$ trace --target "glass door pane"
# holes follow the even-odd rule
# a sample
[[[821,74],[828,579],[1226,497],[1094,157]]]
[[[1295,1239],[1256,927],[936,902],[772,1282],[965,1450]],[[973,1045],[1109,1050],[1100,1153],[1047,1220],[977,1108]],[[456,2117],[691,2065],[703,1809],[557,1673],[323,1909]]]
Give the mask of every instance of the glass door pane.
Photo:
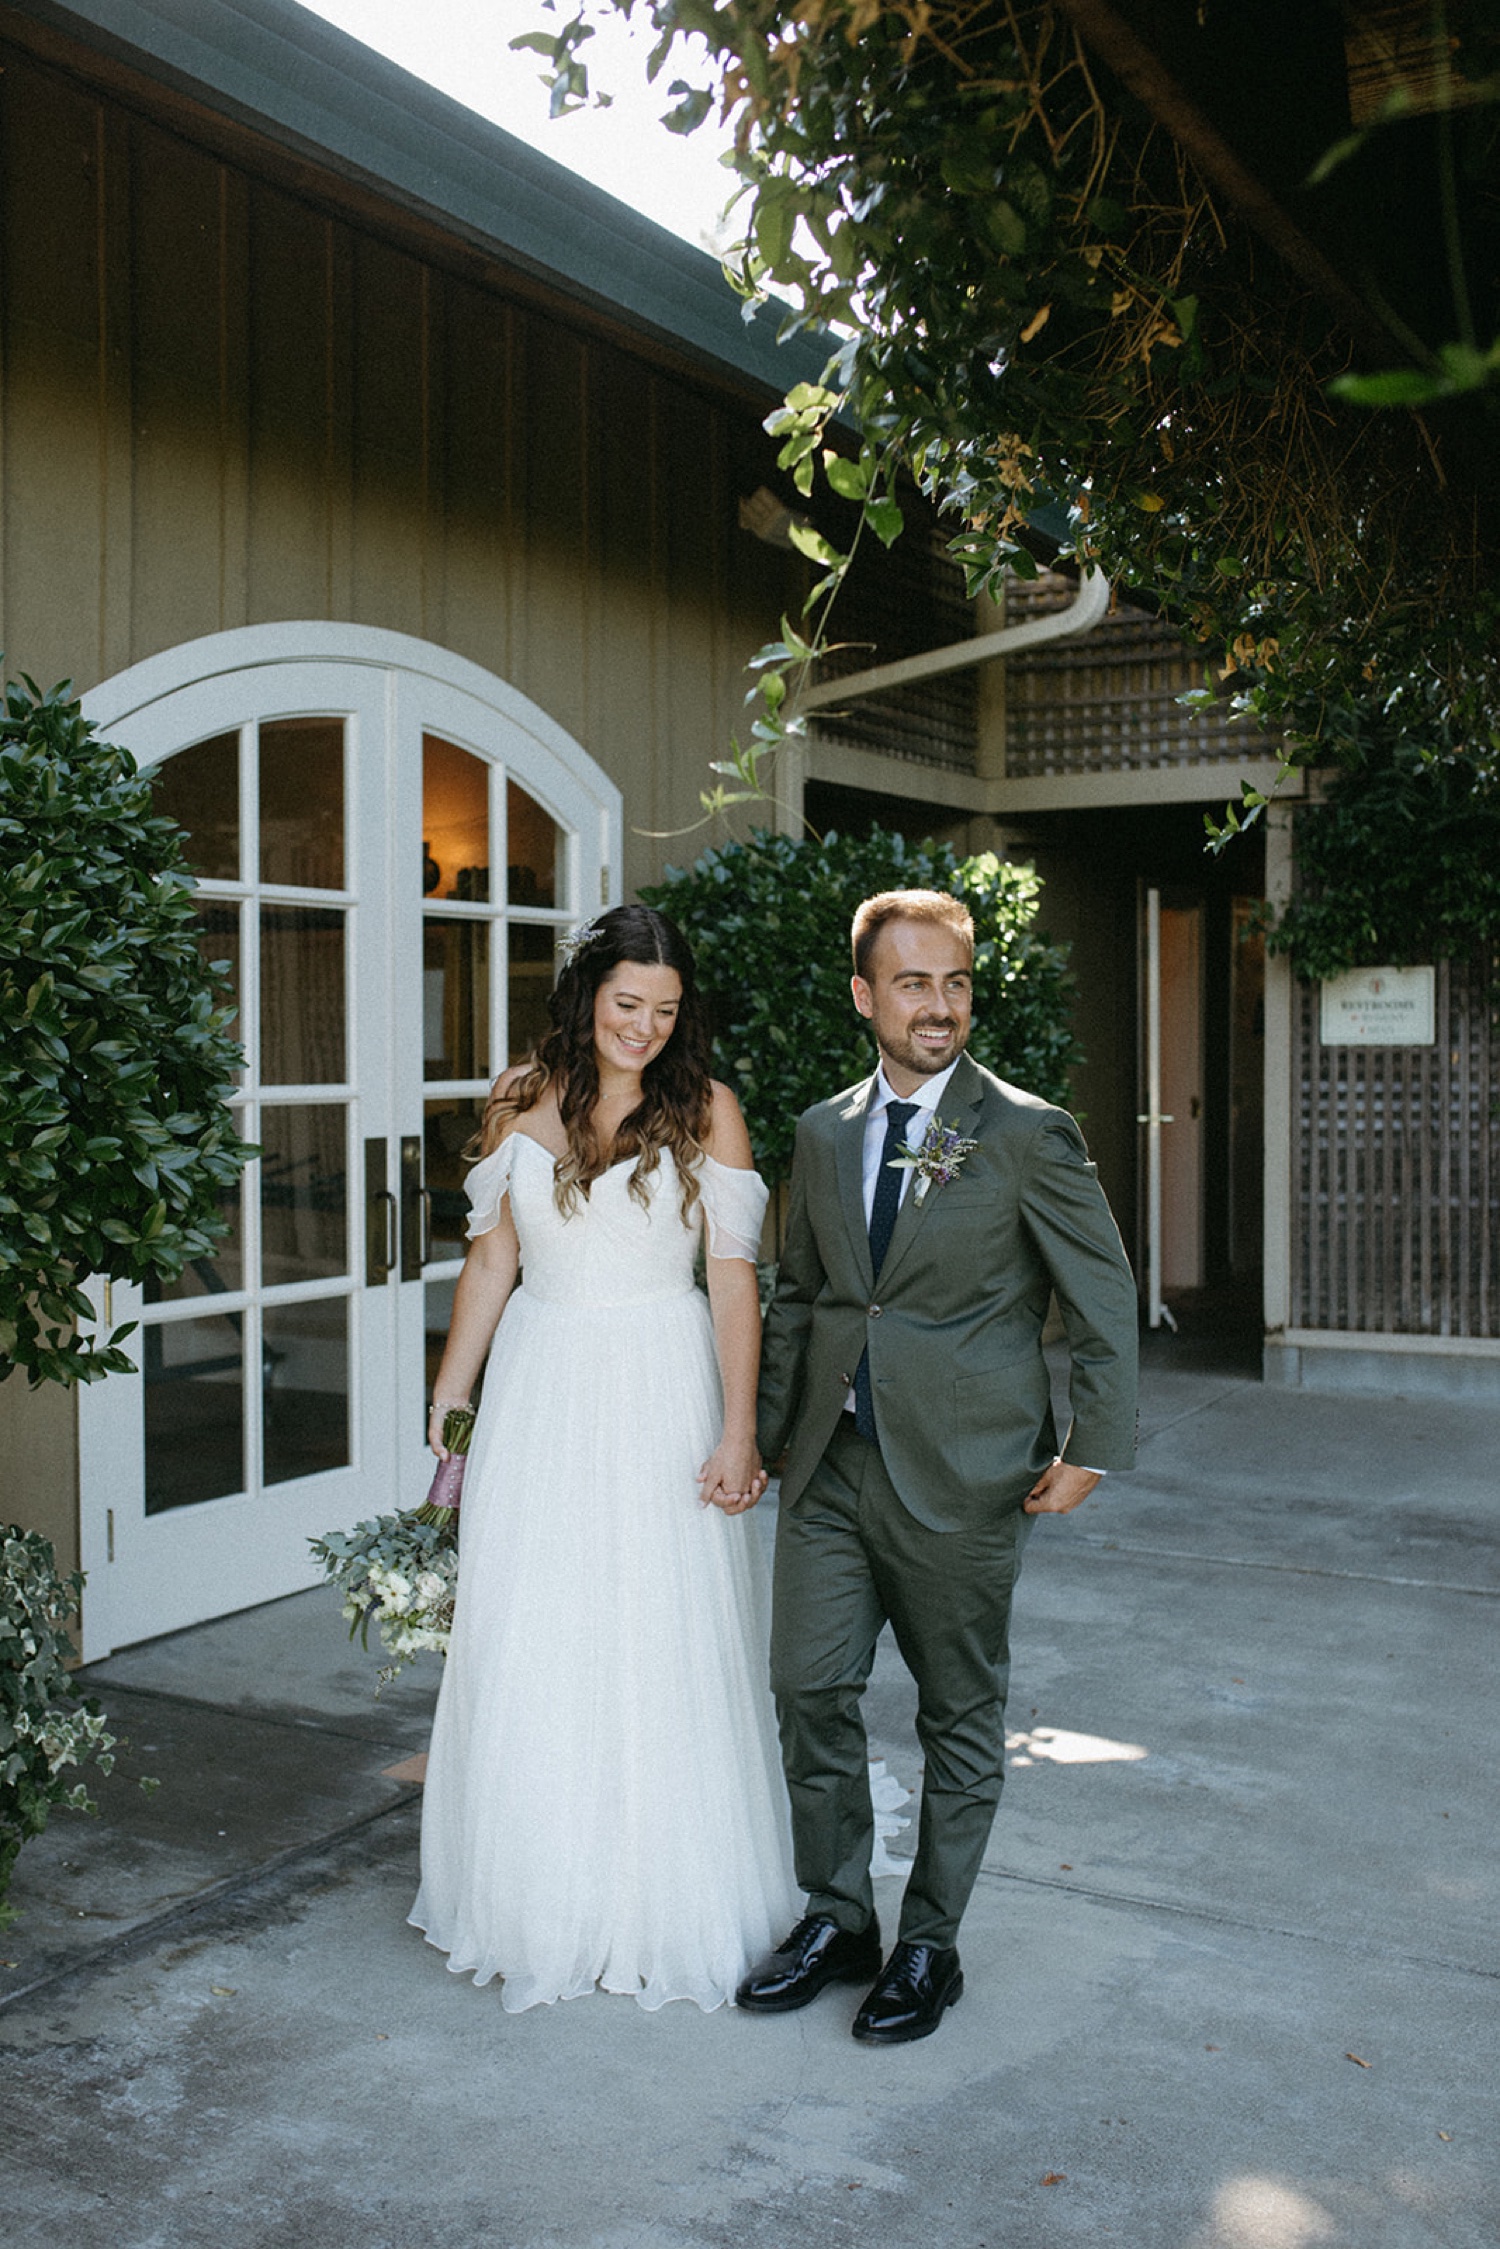
[[[263,884],[318,890],[342,890],[345,885],[345,728],[343,718],[318,716],[270,720],[259,726],[259,873]]]
[[[264,1483],[269,1486],[347,1465],[351,1461],[349,1298],[339,1297],[270,1306],[265,1312],[262,1369]]]
[[[489,895],[490,844],[489,837],[489,763],[470,752],[433,734],[424,734],[422,742],[422,812],[423,896],[446,900],[485,901]]]
[[[262,1084],[291,1085],[338,1083],[347,1079],[347,1034],[346,916],[343,909],[273,903],[260,908],[260,1076]]]
[[[508,932],[508,1062],[519,1063],[539,1045],[550,1025],[547,1003],[555,981],[557,931],[552,927],[513,923]]]
[[[567,895],[565,833],[538,802],[513,781],[506,782],[507,851],[507,898],[512,906],[566,907],[570,902]]]
[[[426,1188],[430,1201],[430,1262],[439,1263],[462,1258],[467,1247],[468,1202],[464,1184],[471,1164],[466,1152],[478,1137],[486,1103],[480,1095],[427,1101],[425,1105],[424,1159]]]
[[[345,1275],[349,1269],[347,1111],[344,1105],[319,1103],[293,1106],[265,1105],[260,1112],[262,1259],[262,1282],[266,1287]]]
[[[145,1452],[145,1509],[148,1516],[234,1494],[244,1490],[244,1312],[238,1311],[212,1318],[187,1320],[142,1329],[139,1358],[144,1378]]]
[[[423,1076],[430,1081],[470,1080],[490,1076],[489,920],[428,917],[423,921]]]
[[[238,882],[241,877],[241,830],[239,776],[240,734],[234,729],[179,752],[160,768],[155,787],[155,808],[188,830],[188,857],[200,882]]]

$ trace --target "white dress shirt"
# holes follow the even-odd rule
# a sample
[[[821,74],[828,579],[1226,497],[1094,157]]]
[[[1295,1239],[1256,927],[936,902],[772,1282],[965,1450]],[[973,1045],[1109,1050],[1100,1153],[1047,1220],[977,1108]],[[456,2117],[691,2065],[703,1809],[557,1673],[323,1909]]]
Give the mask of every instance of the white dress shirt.
[[[957,1065],[957,1060],[932,1078],[924,1078],[913,1093],[903,1096],[893,1092],[882,1065],[878,1071],[875,1091],[867,1112],[863,1156],[863,1198],[867,1228],[870,1221],[886,1127],[886,1112],[891,1103],[901,1101],[916,1105],[921,1113],[909,1120],[905,1143],[910,1147],[919,1146]],[[908,1166],[901,1171],[898,1209],[908,1190],[914,1173]]]

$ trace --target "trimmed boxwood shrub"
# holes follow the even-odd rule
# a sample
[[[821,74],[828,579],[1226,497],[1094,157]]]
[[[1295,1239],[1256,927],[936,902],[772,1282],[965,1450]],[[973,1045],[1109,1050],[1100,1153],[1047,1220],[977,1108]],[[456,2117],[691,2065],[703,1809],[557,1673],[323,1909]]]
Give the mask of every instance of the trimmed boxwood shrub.
[[[797,839],[758,831],[750,841],[710,849],[689,869],[668,869],[661,883],[643,888],[640,896],[676,921],[690,941],[716,1017],[715,1071],[741,1099],[761,1173],[773,1187],[789,1174],[797,1118],[805,1108],[868,1074],[875,1059],[874,1039],[850,1001],[850,923],[862,898],[897,887],[950,890],[967,904],[976,925],[974,1023],[969,1052],[999,1075],[1051,1100],[1067,1100],[1069,1068],[1079,1059],[1070,1028],[1071,988],[1064,949],[1035,932],[1042,883],[1032,868],[987,853],[961,860],[948,844],[913,843],[877,829],[868,835]]]
[[[223,1102],[241,1053],[231,1038],[224,963],[208,965],[199,950],[182,829],[153,810],[152,785],[126,750],[99,741],[65,684],[44,695],[30,680],[7,686],[0,724],[0,1380],[22,1367],[34,1382],[92,1380],[132,1366],[119,1346],[129,1327],[100,1338],[81,1284],[93,1274],[135,1282],[176,1279],[189,1259],[209,1252],[226,1229],[217,1204],[249,1155]]]

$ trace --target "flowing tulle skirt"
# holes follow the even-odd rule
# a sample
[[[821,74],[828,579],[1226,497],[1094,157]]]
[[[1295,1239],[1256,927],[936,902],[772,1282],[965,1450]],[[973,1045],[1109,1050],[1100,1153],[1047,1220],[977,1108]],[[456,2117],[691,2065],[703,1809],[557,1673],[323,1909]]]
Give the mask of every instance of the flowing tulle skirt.
[[[709,2009],[730,1998],[748,1963],[781,1938],[799,1910],[766,1671],[767,1614],[762,1524],[699,1506],[695,1473],[717,1441],[722,1413],[708,1305],[698,1291],[604,1310],[539,1301],[523,1289],[512,1298],[497,1333],[464,1490],[458,1605],[430,1752],[423,1820],[421,1889],[411,1918],[460,1972],[503,1979],[501,2002],[510,2011],[595,1989],[632,1994],[649,2009],[681,1996]]]

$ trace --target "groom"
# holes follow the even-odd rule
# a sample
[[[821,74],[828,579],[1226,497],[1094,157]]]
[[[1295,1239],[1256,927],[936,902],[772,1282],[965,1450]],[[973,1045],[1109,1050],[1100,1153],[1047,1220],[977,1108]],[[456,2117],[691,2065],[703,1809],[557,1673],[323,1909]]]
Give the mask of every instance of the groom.
[[[786,1452],[777,1536],[771,1664],[806,1915],[779,1949],[751,1971],[737,1993],[742,2008],[770,2012],[802,2007],[831,1981],[871,1984],[852,2027],[859,2039],[890,2044],[930,2035],[964,1988],[955,1939],[1001,1795],[1011,1593],[1034,1516],[1075,1509],[1105,1471],[1134,1463],[1137,1308],[1132,1274],[1077,1126],[1067,1114],[1002,1082],[969,1059],[974,925],[959,900],[933,891],[895,891],[864,901],[853,920],[854,1006],[871,1024],[881,1057],[875,1077],[809,1110],[799,1121],[786,1240],[765,1336],[759,1407],[760,1449],[769,1462]],[[860,1699],[887,1619],[919,1690],[917,1728],[925,1756],[918,1843],[893,1953],[884,1963],[870,1877],[873,1823]],[[1041,1333],[1055,1292],[1070,1346],[1072,1426],[1058,1448]]]

